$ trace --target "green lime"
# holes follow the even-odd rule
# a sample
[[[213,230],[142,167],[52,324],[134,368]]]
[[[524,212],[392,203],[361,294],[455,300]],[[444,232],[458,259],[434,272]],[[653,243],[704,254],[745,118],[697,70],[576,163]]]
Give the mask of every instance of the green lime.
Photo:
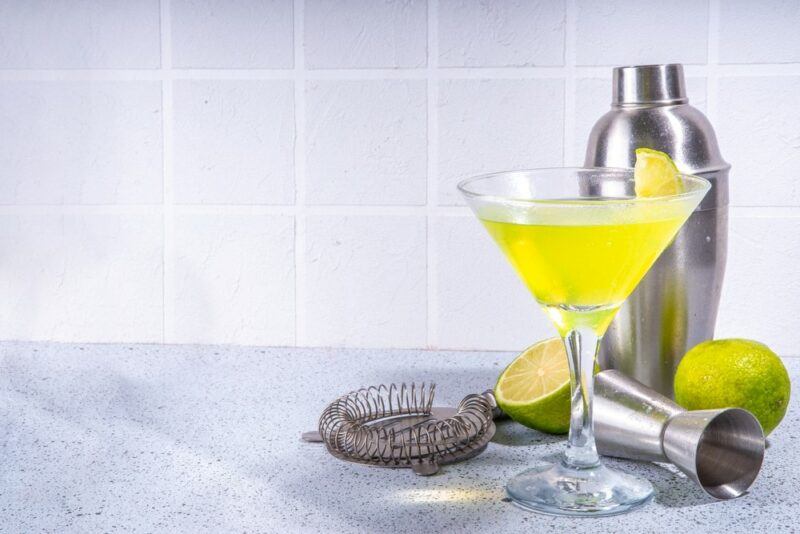
[[[537,343],[525,350],[502,372],[495,387],[495,396],[499,407],[511,418],[527,427],[554,434],[563,434],[569,430],[570,418],[570,380],[568,362],[563,342],[557,338],[552,338]]]
[[[787,371],[779,357],[763,343],[742,339],[723,339],[703,342],[691,349],[683,358],[677,369],[674,382],[675,400],[688,410],[736,407],[746,409],[755,415],[761,424],[765,434],[769,434],[781,421],[787,410],[790,394],[790,381]]]
[[[674,162],[666,153],[647,148],[639,148],[635,150],[636,158],[634,170],[635,192],[637,197],[653,197],[674,195],[683,192],[685,188],[682,178]]]

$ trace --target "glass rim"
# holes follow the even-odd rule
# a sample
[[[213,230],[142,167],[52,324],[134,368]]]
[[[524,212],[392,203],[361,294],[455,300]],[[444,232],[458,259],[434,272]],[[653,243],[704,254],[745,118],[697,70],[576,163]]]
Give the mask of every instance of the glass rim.
[[[602,172],[612,174],[633,176],[634,168],[610,167],[543,167],[537,168],[498,171],[474,175],[460,181],[457,185],[457,189],[468,199],[476,199],[496,203],[517,203],[527,205],[558,206],[578,206],[585,205],[590,199],[566,199],[522,198],[508,197],[471,191],[468,186],[477,182],[503,176],[522,175],[527,175],[549,171],[574,172]],[[705,178],[693,174],[679,173],[682,178],[700,187],[676,194],[647,197],[613,198],[600,199],[604,205],[614,204],[619,205],[674,202],[690,198],[702,192],[706,194],[711,187],[711,182]],[[591,201],[593,205],[597,205],[596,201]]]

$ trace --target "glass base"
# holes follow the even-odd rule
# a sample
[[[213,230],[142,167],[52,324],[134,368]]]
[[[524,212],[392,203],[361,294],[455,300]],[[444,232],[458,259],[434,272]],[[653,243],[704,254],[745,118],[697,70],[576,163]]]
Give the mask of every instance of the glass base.
[[[506,491],[514,504],[528,510],[551,515],[586,516],[606,516],[624,513],[649,501],[653,494],[653,487],[649,482],[608,468],[601,464],[585,468],[573,468],[561,463],[528,470],[514,477],[507,484]]]

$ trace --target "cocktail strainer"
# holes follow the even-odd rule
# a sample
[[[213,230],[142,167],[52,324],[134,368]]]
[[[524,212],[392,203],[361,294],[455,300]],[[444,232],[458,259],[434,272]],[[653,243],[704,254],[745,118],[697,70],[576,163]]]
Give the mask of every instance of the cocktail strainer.
[[[404,383],[366,387],[343,395],[328,405],[320,417],[318,431],[303,433],[304,441],[323,442],[331,454],[343,460],[383,467],[410,467],[417,475],[430,475],[439,471],[439,466],[468,459],[482,453],[495,432],[493,417],[493,399],[483,395],[472,394],[465,397],[457,408],[433,407],[435,384],[407,385]]]

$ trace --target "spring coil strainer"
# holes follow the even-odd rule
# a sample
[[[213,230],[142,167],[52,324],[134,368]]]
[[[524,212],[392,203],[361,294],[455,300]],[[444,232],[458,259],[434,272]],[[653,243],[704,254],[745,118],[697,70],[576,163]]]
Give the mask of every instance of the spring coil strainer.
[[[343,395],[328,405],[319,419],[318,432],[308,432],[302,435],[305,441],[324,442],[329,452],[338,458],[354,462],[384,467],[410,467],[416,474],[427,475],[436,473],[441,465],[468,459],[482,452],[495,432],[493,420],[493,400],[489,396],[472,394],[464,398],[456,408],[433,407],[435,384],[407,385],[404,383],[366,387]]]

